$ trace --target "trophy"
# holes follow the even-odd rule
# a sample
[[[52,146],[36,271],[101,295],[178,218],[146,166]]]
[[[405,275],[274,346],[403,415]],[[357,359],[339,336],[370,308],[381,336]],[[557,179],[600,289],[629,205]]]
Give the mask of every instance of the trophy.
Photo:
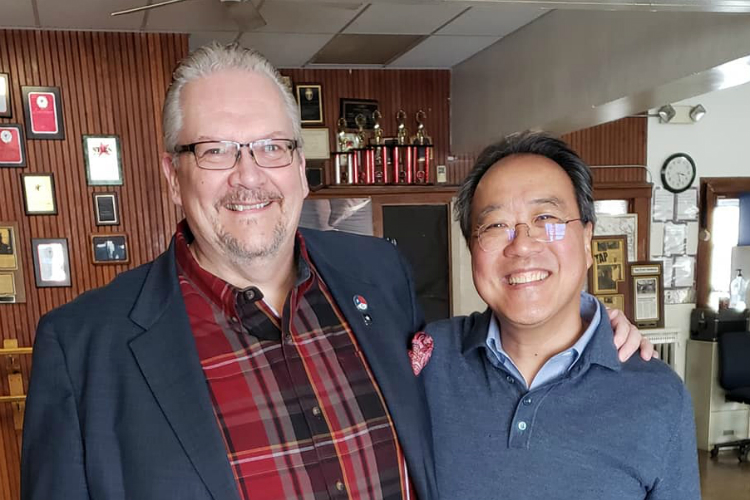
[[[355,118],[355,122],[358,128],[357,137],[358,135],[358,147],[354,150],[353,163],[353,172],[355,176],[353,184],[372,184],[374,181],[374,157],[371,151],[367,146],[368,144],[367,136],[364,130],[367,120],[364,114],[358,114]]]
[[[374,183],[379,184],[388,184],[390,177],[388,167],[387,157],[382,128],[380,122],[382,115],[378,110],[375,110],[372,116],[374,124],[374,131],[373,136],[370,141],[370,153],[372,157],[372,162],[374,173]]]
[[[353,153],[350,151],[353,145],[351,141],[347,136],[346,129],[346,119],[342,117],[337,121],[337,151],[334,156],[335,158],[335,184],[351,184],[354,182],[353,166]]]
[[[424,121],[426,118],[426,114],[423,110],[419,110],[416,115],[415,119],[418,124],[416,134],[410,139],[413,146],[414,162],[413,166],[414,170],[414,183],[427,184],[431,182],[431,161],[433,158],[433,147],[431,137],[427,135],[425,128]]]
[[[393,172],[393,182],[397,184],[409,184],[413,182],[412,174],[413,172],[413,149],[409,142],[408,130],[406,127],[406,122],[407,116],[404,110],[399,110],[396,115],[397,127],[397,144],[392,147],[391,152]]]

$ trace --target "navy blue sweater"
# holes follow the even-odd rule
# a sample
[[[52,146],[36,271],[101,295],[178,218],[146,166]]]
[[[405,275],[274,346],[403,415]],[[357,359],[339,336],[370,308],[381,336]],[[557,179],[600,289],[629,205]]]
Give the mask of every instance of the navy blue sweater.
[[[690,396],[679,377],[665,364],[657,360],[645,362],[636,355],[623,364],[618,361],[611,328],[606,315],[578,361],[565,376],[528,392],[514,377],[488,360],[485,343],[491,311],[430,324],[427,331],[436,342],[432,357],[423,372],[432,419],[439,491],[441,500],[537,499],[594,500],[660,499],[689,500],[700,498],[693,413]]]

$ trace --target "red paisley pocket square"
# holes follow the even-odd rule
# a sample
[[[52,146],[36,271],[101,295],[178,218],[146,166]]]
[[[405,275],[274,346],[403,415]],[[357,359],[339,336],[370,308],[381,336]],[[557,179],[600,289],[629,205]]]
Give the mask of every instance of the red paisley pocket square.
[[[434,345],[433,338],[429,335],[422,331],[416,333],[412,339],[411,344],[412,348],[408,352],[413,372],[417,376],[427,364],[431,356]]]

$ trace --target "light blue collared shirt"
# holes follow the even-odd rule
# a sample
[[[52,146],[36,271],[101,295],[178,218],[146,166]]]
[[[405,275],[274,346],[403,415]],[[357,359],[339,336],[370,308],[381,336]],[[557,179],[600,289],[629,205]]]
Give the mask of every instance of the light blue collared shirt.
[[[546,362],[539,371],[527,389],[534,389],[546,383],[562,377],[578,360],[600,323],[601,319],[601,311],[597,299],[589,294],[581,292],[580,314],[583,321],[589,321],[589,325],[573,346],[566,350],[555,355]],[[526,385],[525,379],[511,359],[503,349],[498,321],[493,313],[489,326],[486,343],[488,350],[487,355],[490,362],[496,366],[502,366],[520,382]]]

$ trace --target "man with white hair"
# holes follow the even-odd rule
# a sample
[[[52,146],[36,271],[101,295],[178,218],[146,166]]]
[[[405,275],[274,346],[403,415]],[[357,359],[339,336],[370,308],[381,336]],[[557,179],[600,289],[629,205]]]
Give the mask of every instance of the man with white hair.
[[[274,68],[256,52],[233,46],[210,45],[195,52],[178,66],[164,106],[165,150],[161,164],[173,200],[185,213],[168,250],[154,261],[117,277],[109,286],[89,292],[42,318],[37,331],[24,430],[22,469],[22,499],[134,499],[386,499],[437,498],[428,410],[421,381],[413,375],[407,352],[409,339],[425,326],[407,266],[393,246],[381,239],[297,229],[303,201],[308,192],[298,110]],[[631,330],[629,353],[637,347],[641,335]],[[621,324],[623,342],[630,325]]]

